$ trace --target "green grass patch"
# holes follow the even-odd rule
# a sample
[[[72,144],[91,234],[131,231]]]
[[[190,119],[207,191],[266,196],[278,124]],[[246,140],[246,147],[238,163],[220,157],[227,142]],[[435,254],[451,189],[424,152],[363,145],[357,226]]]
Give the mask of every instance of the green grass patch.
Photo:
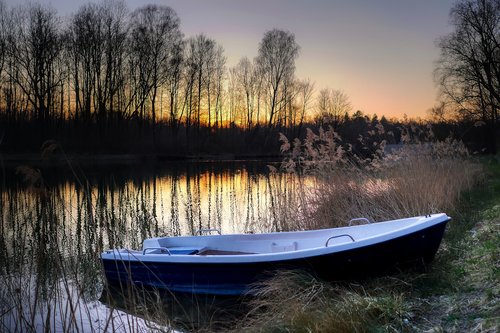
[[[472,331],[479,327],[484,331],[497,331],[499,324],[499,311],[500,277],[499,272],[500,242],[500,168],[499,157],[481,159],[484,170],[484,174],[479,184],[462,195],[456,211],[452,213],[453,219],[446,234],[441,251],[433,264],[430,272],[416,284],[414,291],[408,299],[420,297],[421,301],[416,303],[416,307],[425,308],[416,324],[420,329],[425,330],[431,327],[438,328],[443,331]]]

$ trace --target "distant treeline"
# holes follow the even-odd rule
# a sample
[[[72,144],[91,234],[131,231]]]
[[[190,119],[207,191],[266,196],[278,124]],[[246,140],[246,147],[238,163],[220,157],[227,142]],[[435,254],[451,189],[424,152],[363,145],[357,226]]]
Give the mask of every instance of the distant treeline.
[[[0,113],[0,123],[6,126],[2,130],[2,141],[0,153],[13,154],[40,153],[42,145],[49,140],[55,140],[67,154],[130,154],[142,156],[170,158],[180,158],[202,156],[225,155],[235,158],[262,157],[280,157],[280,145],[279,136],[281,132],[291,140],[295,138],[303,139],[307,134],[306,128],[318,133],[320,128],[333,128],[341,138],[343,143],[351,146],[354,154],[370,156],[370,148],[383,140],[390,146],[401,144],[403,136],[415,143],[433,140],[444,140],[450,137],[463,141],[472,153],[486,153],[490,136],[485,130],[485,126],[479,126],[477,122],[464,121],[460,122],[443,121],[439,122],[388,119],[384,117],[368,116],[358,111],[351,116],[347,114],[338,121],[318,121],[304,122],[302,126],[284,127],[272,127],[257,124],[251,130],[236,126],[216,129],[202,126],[195,131],[187,132],[183,124],[174,128],[167,122],[140,121],[136,119],[122,119],[112,122],[85,122],[72,119],[64,119],[45,122],[43,127],[37,120],[11,120],[4,113]]]
[[[275,29],[265,32],[254,60],[243,57],[236,66],[228,69],[223,47],[214,40],[202,34],[186,39],[180,29],[180,20],[172,8],[160,5],[146,5],[129,13],[122,0],[83,4],[73,15],[63,20],[53,8],[35,3],[9,8],[0,0],[0,153],[37,153],[45,140],[56,140],[69,153],[138,154],[180,156],[203,154],[265,155],[279,155],[279,132],[291,138],[304,136],[306,127],[317,129],[321,126],[332,126],[353,146],[360,145],[359,136],[366,136],[380,123],[385,129],[384,139],[389,143],[399,144],[403,124],[411,129],[411,122],[366,116],[359,111],[353,114],[349,98],[341,91],[324,87],[317,95],[312,81],[296,78],[295,63],[300,48],[291,32]],[[469,140],[471,148],[479,151],[492,137],[482,140],[473,119],[436,123],[439,138],[453,132],[461,139]]]

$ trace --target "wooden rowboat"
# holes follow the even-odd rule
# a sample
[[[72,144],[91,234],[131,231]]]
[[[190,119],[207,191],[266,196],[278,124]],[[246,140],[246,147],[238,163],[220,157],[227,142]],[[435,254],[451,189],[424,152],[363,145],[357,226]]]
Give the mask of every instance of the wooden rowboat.
[[[437,251],[443,236],[446,224],[451,218],[442,213],[360,225],[308,231],[280,232],[261,234],[234,234],[152,238],[144,240],[142,250],[116,249],[103,252],[101,258],[107,282],[111,285],[125,285],[130,284],[171,290],[175,292],[222,295],[239,295],[251,292],[251,285],[273,275],[276,271],[296,269],[305,270],[325,279],[332,280],[354,278],[384,272],[394,267],[417,262],[430,262]],[[354,220],[369,221],[363,218]]]

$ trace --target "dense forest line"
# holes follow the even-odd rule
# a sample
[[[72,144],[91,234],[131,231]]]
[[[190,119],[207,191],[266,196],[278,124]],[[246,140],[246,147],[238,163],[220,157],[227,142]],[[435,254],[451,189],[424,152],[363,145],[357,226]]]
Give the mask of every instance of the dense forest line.
[[[150,122],[120,119],[110,124],[86,123],[69,120],[46,122],[43,127],[36,121],[9,122],[0,116],[0,123],[7,124],[2,134],[1,153],[12,155],[38,154],[48,146],[52,146],[56,155],[63,151],[70,155],[111,155],[115,154],[134,155],[144,158],[173,159],[194,158],[266,158],[280,156],[280,133],[292,140],[296,138],[304,139],[309,129],[316,133],[323,129],[333,128],[338,135],[342,144],[351,146],[354,153],[368,157],[382,143],[390,148],[404,143],[419,143],[450,139],[463,141],[471,153],[488,153],[490,134],[474,121],[422,121],[404,119],[398,120],[366,115],[359,111],[350,116],[346,114],[338,121],[306,122],[299,127],[276,128],[259,125],[249,130],[237,126],[224,128],[220,128],[216,131],[203,125],[196,131],[188,133],[182,123],[177,129],[165,122],[159,122],[154,125]],[[407,141],[401,140],[404,135]]]
[[[304,136],[306,127],[316,129],[322,126],[333,126],[347,142],[354,144],[380,124],[386,128],[383,140],[397,145],[402,132],[414,127],[417,121],[388,119],[365,115],[360,111],[353,112],[349,99],[342,91],[326,87],[317,92],[312,81],[295,76],[295,61],[301,51],[293,33],[277,29],[265,31],[254,60],[243,57],[235,67],[227,68],[223,46],[204,34],[186,38],[180,28],[180,19],[172,8],[160,5],[147,5],[130,12],[122,1],[108,0],[83,5],[68,18],[62,19],[53,8],[36,3],[9,8],[0,0],[0,151],[6,153],[30,153],[39,151],[41,145],[48,140],[57,140],[67,152],[181,156],[203,154],[227,154],[251,156],[266,156],[279,154],[279,132],[291,138]],[[462,89],[457,89],[457,80],[449,79],[463,72],[449,65],[458,62],[450,49],[454,41],[451,35],[439,41],[443,59],[436,70],[442,89],[443,103],[431,110],[436,138],[445,138],[451,133],[467,142],[473,151],[496,151],[498,95],[498,78],[488,81],[489,86],[464,81]],[[476,98],[452,99],[457,92],[469,96],[477,90]],[[498,50],[492,49],[493,60],[487,69],[497,66]],[[451,116],[445,110],[458,111]],[[498,16],[498,8],[493,8],[493,14]]]

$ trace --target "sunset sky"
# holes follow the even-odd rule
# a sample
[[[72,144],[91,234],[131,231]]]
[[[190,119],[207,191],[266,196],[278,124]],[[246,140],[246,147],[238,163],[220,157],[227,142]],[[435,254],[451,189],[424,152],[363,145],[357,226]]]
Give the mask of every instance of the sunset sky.
[[[257,53],[259,43],[265,31],[275,28],[287,30],[295,34],[297,43],[301,46],[296,73],[299,78],[309,78],[314,81],[317,91],[326,87],[343,90],[350,97],[354,110],[361,110],[365,113],[399,117],[405,114],[412,117],[424,117],[427,110],[435,104],[438,91],[433,80],[434,63],[438,58],[439,52],[435,44],[436,40],[450,31],[449,12],[455,0],[250,0],[125,0],[130,11],[145,4],[152,3],[167,5],[173,8],[181,18],[181,29],[187,38],[202,32],[223,45],[228,59],[228,67],[235,65],[242,56],[254,57]],[[62,16],[70,14],[87,1],[81,0],[39,0],[44,4],[51,4]],[[5,0],[10,7],[21,2],[17,0]]]

